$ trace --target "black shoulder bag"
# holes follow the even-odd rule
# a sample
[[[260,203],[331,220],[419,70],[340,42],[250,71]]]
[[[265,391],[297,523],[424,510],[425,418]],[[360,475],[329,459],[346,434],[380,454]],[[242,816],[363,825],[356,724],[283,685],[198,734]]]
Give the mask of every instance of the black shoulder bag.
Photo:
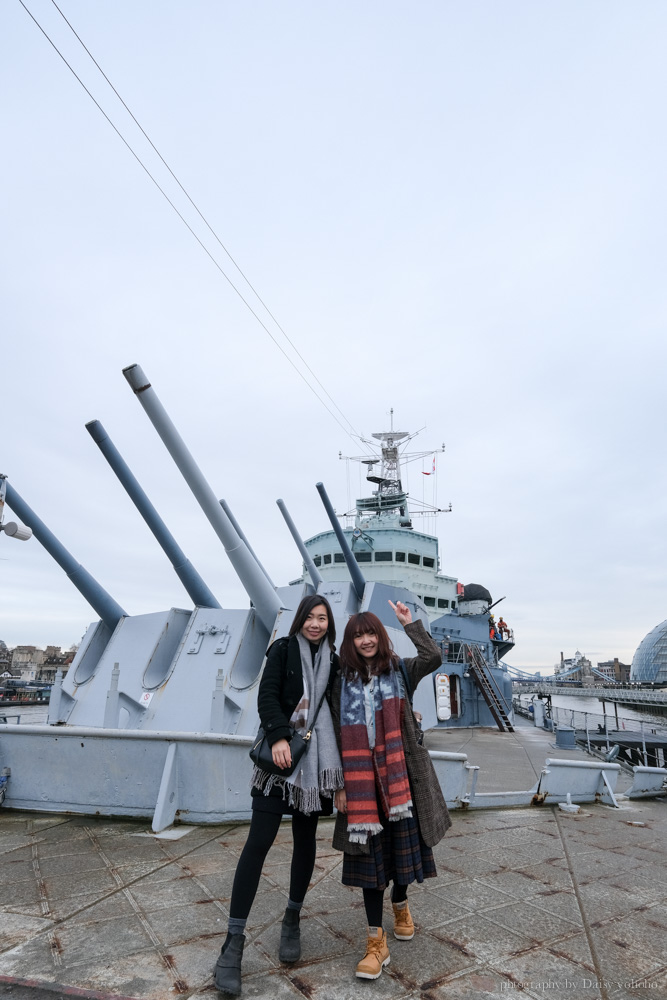
[[[291,764],[285,768],[281,768],[274,763],[272,755],[272,748],[262,727],[260,727],[253,745],[249,753],[250,758],[257,767],[266,772],[280,776],[287,777],[293,773],[301,759],[305,754],[310,744],[311,735],[326,693],[326,688],[318,705],[311,726],[303,737],[294,728],[289,741],[291,756]]]

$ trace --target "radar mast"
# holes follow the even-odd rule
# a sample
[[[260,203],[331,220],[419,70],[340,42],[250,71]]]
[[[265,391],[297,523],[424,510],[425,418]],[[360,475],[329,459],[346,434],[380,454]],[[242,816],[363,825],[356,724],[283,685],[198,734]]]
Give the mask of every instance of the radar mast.
[[[372,432],[371,439],[360,436],[359,440],[371,448],[375,455],[345,456],[339,453],[340,458],[359,462],[367,467],[366,480],[377,487],[371,496],[357,499],[355,511],[349,511],[347,516],[357,515],[357,520],[362,517],[398,518],[402,527],[412,528],[411,516],[408,507],[408,494],[403,487],[401,477],[401,465],[436,454],[434,450],[415,452],[406,452],[405,448],[424,428],[414,432],[398,431],[393,428],[393,407],[390,411],[390,431]],[[412,513],[439,513],[441,508],[429,506],[427,510],[419,510]],[[443,443],[438,451],[445,451]]]

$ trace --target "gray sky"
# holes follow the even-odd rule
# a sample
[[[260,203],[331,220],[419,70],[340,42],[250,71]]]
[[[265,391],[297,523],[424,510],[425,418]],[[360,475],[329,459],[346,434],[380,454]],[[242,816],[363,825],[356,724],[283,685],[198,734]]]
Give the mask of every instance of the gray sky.
[[[644,634],[667,616],[664,444],[665,296],[665,128],[667,6],[661,0],[528,2],[237,2],[142,0],[62,0],[60,7],[216,232],[354,427],[365,434],[386,428],[390,406],[401,429],[425,428],[414,446],[448,446],[438,465],[438,501],[455,509],[437,521],[443,571],[489,588],[518,639],[510,663],[547,667],[579,648],[595,660],[617,655],[628,662]],[[313,483],[323,479],[339,511],[347,506],[346,468],[337,455],[360,452],[291,367],[174,213],[17,0],[6,0],[0,11],[2,110],[2,429],[0,469],[68,548],[132,614],[190,604],[180,584],[83,427],[98,417],[223,605],[246,606],[246,600],[220,546],[120,373],[124,365],[140,362],[218,495],[228,500],[274,580],[285,584],[301,564],[273,501],[282,495],[305,537],[327,525]],[[37,542],[18,543],[0,536],[0,637],[9,644],[77,642],[94,614]],[[88,58],[50,0],[24,1],[229,275],[232,266]],[[420,497],[424,478],[415,465],[409,483]]]

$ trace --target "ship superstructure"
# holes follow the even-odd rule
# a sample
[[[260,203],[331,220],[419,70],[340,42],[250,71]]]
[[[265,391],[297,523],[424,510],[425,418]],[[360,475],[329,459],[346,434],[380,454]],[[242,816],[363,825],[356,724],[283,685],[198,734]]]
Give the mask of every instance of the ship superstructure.
[[[392,430],[372,434],[373,440],[362,438],[363,443],[372,447],[376,457],[356,456],[350,460],[362,462],[367,468],[366,480],[374,487],[370,495],[356,500],[355,509],[344,516],[348,523],[344,530],[345,536],[366,579],[412,590],[424,605],[429,619],[434,619],[455,608],[463,589],[456,579],[440,572],[439,540],[436,536],[416,530],[413,523],[416,512],[410,510],[408,493],[404,490],[401,478],[401,463],[432,455],[432,452],[406,453],[406,445],[417,434]],[[306,540],[305,544],[324,581],[336,579],[344,569],[345,559],[334,531],[324,531]],[[438,508],[430,506],[425,510],[422,506],[417,514],[440,512]]]

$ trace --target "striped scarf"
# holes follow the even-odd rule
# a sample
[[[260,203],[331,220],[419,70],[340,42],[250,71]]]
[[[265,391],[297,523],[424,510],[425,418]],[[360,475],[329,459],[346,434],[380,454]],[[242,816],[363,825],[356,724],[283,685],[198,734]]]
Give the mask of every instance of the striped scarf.
[[[376,677],[372,693],[375,724],[375,746],[371,750],[366,719],[363,681],[359,678],[351,681],[343,679],[341,691],[341,736],[342,758],[347,804],[348,835],[351,842],[366,843],[369,835],[373,836],[383,830],[378,810],[378,801],[385,816],[392,822],[412,815],[412,802],[401,733],[402,693],[397,671],[393,670]]]

